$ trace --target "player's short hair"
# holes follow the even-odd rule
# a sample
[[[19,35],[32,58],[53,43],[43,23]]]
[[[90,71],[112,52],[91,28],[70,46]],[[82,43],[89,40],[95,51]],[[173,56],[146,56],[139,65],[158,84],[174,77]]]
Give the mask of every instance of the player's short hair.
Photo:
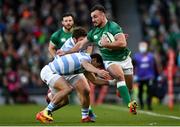
[[[91,59],[96,58],[97,62],[99,63],[101,68],[104,68],[104,65],[103,60],[100,54],[96,53],[90,55]]]
[[[93,12],[97,10],[102,12],[105,13],[106,13],[106,11],[104,7],[105,6],[103,6],[100,4],[96,4],[96,5],[92,7],[90,12]]]
[[[62,16],[62,21],[64,17],[68,17],[71,16],[74,22],[75,18],[74,15],[72,13],[68,12],[66,14],[65,12]]]
[[[82,27],[76,27],[73,29],[72,36],[72,37],[78,39],[79,37],[83,37],[87,36],[87,34],[86,30]]]

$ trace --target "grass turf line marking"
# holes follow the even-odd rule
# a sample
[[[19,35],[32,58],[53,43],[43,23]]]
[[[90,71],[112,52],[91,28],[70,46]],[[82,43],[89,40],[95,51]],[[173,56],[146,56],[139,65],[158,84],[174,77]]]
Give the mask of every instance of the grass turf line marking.
[[[137,113],[144,114],[151,116],[159,117],[168,118],[179,120],[180,120],[180,117],[176,116],[161,114],[147,111],[142,111],[138,110]],[[110,109],[115,110],[128,111],[128,109],[122,107],[118,107],[107,105],[102,105],[101,107],[109,108]]]

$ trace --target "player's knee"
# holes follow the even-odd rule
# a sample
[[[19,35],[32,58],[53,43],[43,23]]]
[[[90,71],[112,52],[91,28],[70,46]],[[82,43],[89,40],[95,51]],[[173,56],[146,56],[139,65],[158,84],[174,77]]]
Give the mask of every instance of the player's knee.
[[[118,75],[116,79],[118,81],[125,81],[125,79],[123,75]]]
[[[116,79],[118,81],[125,81],[125,78],[123,73],[116,73],[112,74],[112,77]]]

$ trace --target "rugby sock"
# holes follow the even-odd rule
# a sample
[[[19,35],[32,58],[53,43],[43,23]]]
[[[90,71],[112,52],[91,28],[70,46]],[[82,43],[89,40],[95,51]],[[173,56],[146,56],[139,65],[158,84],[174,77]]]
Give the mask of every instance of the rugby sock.
[[[131,101],[129,92],[127,87],[125,81],[121,81],[117,82],[117,88],[118,90],[121,95],[121,97],[122,97],[124,102],[128,105],[130,102]]]
[[[90,117],[90,114],[93,114],[93,111],[91,106],[90,105],[88,111],[89,109],[89,114],[88,114]]]
[[[88,117],[89,113],[89,109],[87,108],[83,108],[81,109],[82,119],[83,119],[87,117]]]
[[[90,105],[89,107],[89,111],[92,111],[92,107]]]
[[[48,106],[47,105],[46,110],[50,111],[51,113],[56,107],[56,105],[51,102],[50,102]]]

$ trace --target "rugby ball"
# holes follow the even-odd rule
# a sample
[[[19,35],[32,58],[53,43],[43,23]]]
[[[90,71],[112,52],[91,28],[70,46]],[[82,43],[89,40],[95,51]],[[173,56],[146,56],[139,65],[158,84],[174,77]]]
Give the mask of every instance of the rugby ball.
[[[115,39],[113,35],[109,32],[104,32],[102,36],[102,37],[106,37],[109,43],[111,43],[115,41]]]

